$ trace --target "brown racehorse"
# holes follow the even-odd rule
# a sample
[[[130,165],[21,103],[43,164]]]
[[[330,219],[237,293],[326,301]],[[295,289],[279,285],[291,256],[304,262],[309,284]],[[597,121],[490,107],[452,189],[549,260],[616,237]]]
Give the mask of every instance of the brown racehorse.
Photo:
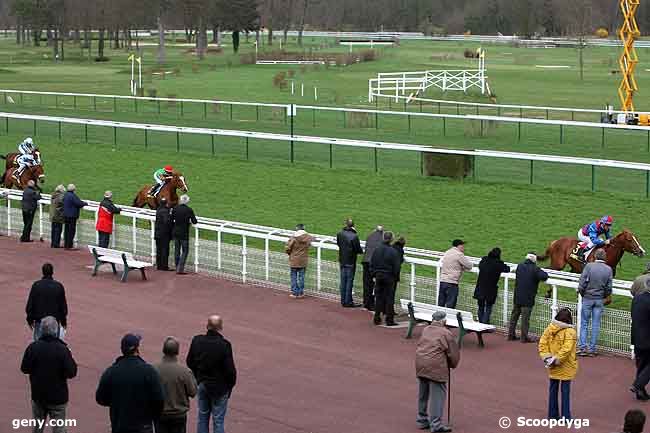
[[[29,180],[33,180],[36,184],[37,188],[39,183],[45,182],[45,176],[43,167],[40,165],[35,165],[37,166],[28,167],[24,170],[18,182],[14,179],[13,174],[17,169],[17,167],[12,167],[5,172],[4,179],[2,180],[3,184],[6,188],[11,188],[15,187],[17,189],[22,190],[26,187]]]
[[[175,206],[178,204],[179,198],[176,191],[179,189],[184,192],[189,191],[184,177],[181,173],[174,172],[171,179],[169,180],[157,195],[156,197],[149,197],[148,193],[153,185],[146,185],[141,188],[135,198],[132,205],[135,207],[143,207],[147,205],[152,209],[157,209],[161,198],[166,198],[169,206]]]
[[[17,152],[13,152],[5,155],[0,155],[0,159],[1,158],[6,160],[6,165],[5,170],[8,170],[16,165],[16,158],[21,154]],[[36,147],[33,154],[35,160],[37,164],[41,164],[41,159],[40,150]]]
[[[546,250],[544,256],[538,256],[538,261],[543,261],[550,258],[550,269],[557,270],[563,270],[568,264],[572,273],[582,273],[584,264],[570,257],[570,255],[579,242],[576,238],[570,237],[564,237],[552,242]],[[616,273],[616,268],[625,252],[630,253],[638,257],[644,257],[645,251],[632,231],[625,229],[623,231],[612,238],[610,244],[602,247],[606,254],[606,262],[612,269],[614,276]],[[587,260],[589,262],[594,262],[594,252],[592,251]]]

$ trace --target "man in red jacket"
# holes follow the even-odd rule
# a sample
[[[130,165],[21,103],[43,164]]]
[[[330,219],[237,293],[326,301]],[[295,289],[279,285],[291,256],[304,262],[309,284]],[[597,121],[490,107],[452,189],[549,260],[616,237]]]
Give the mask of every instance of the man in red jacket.
[[[97,216],[96,229],[98,232],[98,247],[107,248],[109,247],[110,238],[113,230],[113,220],[114,214],[118,214],[122,211],[112,203],[112,191],[106,191],[104,195],[104,199],[101,201]]]

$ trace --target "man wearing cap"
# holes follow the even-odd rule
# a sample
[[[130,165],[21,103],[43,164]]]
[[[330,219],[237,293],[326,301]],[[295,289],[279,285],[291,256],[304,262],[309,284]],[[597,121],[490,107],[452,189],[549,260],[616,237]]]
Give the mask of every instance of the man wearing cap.
[[[41,198],[40,192],[37,189],[34,180],[30,179],[27,183],[27,187],[23,192],[21,203],[22,205],[23,227],[23,231],[20,240],[22,242],[32,242],[31,237],[32,226],[36,210],[38,207],[38,202]]]
[[[400,256],[397,250],[390,245],[393,239],[393,233],[389,231],[383,233],[383,239],[382,244],[375,249],[371,258],[370,264],[371,274],[376,279],[375,292],[375,305],[373,323],[378,326],[381,322],[381,314],[385,313],[385,322],[387,326],[396,326],[394,319],[394,294],[401,265]]]
[[[156,243],[156,269],[163,271],[169,271],[169,245],[172,238],[173,228],[172,211],[168,204],[167,199],[163,197],[160,199],[158,208],[156,211],[156,215],[154,236]]]
[[[428,429],[432,432],[450,432],[452,429],[442,423],[442,419],[447,389],[447,382],[449,381],[450,369],[457,367],[461,358],[458,344],[451,331],[446,328],[446,313],[437,310],[432,316],[432,323],[424,329],[417,345],[415,367],[419,384],[417,425],[421,429]]]
[[[375,296],[374,292],[375,288],[375,283],[370,268],[370,261],[376,248],[382,244],[384,228],[379,224],[368,236],[365,243],[365,252],[362,260],[363,272],[363,307],[370,311],[374,311],[375,301]]]
[[[63,200],[64,210],[63,212],[65,225],[64,240],[64,249],[69,250],[74,249],[74,240],[76,233],[76,225],[80,215],[80,209],[88,205],[87,203],[79,198],[76,193],[76,186],[73,184],[69,184]]]
[[[141,337],[134,334],[126,334],[121,341],[121,348],[122,356],[116,359],[115,363],[105,371],[101,377],[96,393],[96,403],[110,408],[111,433],[153,433],[153,423],[160,418],[165,403],[164,392],[159,375],[154,368],[140,357],[139,352]]]
[[[190,199],[188,195],[184,194],[179,198],[179,205],[174,208],[172,212],[173,231],[173,235],[175,242],[175,262],[177,275],[185,275],[184,268],[188,254],[189,246],[189,232],[190,224],[197,224],[198,222],[192,208],[186,205]]]
[[[114,215],[120,213],[121,209],[114,205],[112,201],[112,191],[105,191],[103,200],[100,203],[97,216],[96,229],[98,232],[98,247],[107,248],[109,247],[110,238],[113,230],[113,221]]]
[[[167,165],[163,168],[159,169],[155,171],[153,176],[155,183],[152,187],[148,194],[150,197],[154,197],[161,191],[164,186],[173,176],[173,168],[171,165]]]
[[[360,307],[360,305],[354,303],[352,294],[353,290],[353,286],[356,269],[357,256],[363,253],[354,223],[351,219],[346,219],[343,228],[337,235],[337,245],[339,249],[338,256],[340,267],[340,287],[341,303],[343,307],[350,308]]]
[[[459,290],[459,282],[464,271],[470,271],[472,268],[472,264],[464,254],[465,248],[465,242],[460,239],[455,239],[452,243],[452,247],[445,252],[441,260],[440,280],[438,305],[443,307],[455,309],[456,307]]]
[[[548,274],[536,265],[537,255],[534,251],[527,254],[525,260],[517,266],[516,273],[513,310],[510,319],[508,340],[512,341],[517,340],[516,332],[516,328],[520,315],[522,319],[520,341],[523,343],[531,343],[536,341],[528,336],[529,322],[532,310],[538,290],[539,282],[548,280]]]

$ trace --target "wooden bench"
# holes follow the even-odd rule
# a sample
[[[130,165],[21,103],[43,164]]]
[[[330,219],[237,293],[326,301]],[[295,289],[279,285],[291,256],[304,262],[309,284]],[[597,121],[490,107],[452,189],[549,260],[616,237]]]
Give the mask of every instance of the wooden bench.
[[[123,269],[121,281],[126,283],[129,271],[137,269],[140,270],[143,280],[147,280],[145,272],[146,267],[153,266],[149,263],[136,260],[131,253],[89,245],[88,247],[95,260],[94,268],[92,275],[95,277],[100,266],[104,264],[110,264],[114,274],[118,274],[115,265],[119,264],[123,265]]]
[[[461,343],[464,336],[468,333],[476,333],[480,347],[484,347],[483,333],[490,333],[495,331],[495,326],[475,321],[471,312],[447,308],[424,303],[412,302],[406,299],[400,299],[402,309],[408,311],[410,321],[406,336],[406,338],[411,338],[413,330],[417,322],[431,322],[433,313],[439,311],[446,313],[446,326],[459,329],[459,342]]]

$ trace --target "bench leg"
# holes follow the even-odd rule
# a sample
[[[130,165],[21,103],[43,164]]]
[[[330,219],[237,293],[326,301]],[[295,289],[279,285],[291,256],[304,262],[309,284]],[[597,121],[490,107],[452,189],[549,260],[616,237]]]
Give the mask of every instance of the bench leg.
[[[147,280],[145,272],[145,268],[141,268],[140,271],[141,271],[142,279],[146,281]]]
[[[480,349],[485,347],[483,337],[483,333],[481,332],[477,332],[477,335]]]
[[[126,266],[125,264],[124,269],[121,279],[121,283],[122,281],[123,283],[127,281],[128,274],[130,270],[128,266]]]
[[[111,263],[111,267],[112,267],[113,274],[117,274],[117,271],[114,263]]]
[[[92,276],[96,276],[99,268],[102,263],[98,260],[96,258],[94,268],[92,274]]]

